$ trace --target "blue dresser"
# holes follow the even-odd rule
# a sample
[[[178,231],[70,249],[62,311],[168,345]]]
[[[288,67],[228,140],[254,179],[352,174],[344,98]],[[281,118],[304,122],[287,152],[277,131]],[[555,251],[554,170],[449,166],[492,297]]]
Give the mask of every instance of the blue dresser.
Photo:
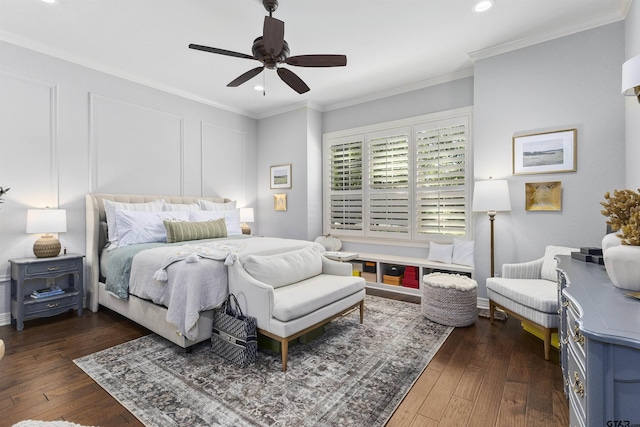
[[[560,358],[569,405],[571,427],[616,426],[640,426],[640,300],[627,296],[625,291],[613,286],[603,266],[575,260],[568,256],[559,256],[558,282],[561,322],[559,330],[561,354]]]

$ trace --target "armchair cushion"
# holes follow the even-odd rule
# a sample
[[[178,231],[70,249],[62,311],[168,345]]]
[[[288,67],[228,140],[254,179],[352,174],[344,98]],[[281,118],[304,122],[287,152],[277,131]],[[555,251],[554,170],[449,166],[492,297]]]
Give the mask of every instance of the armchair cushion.
[[[314,244],[301,249],[283,253],[270,255],[249,255],[245,260],[243,266],[246,271],[257,280],[276,288],[286,286],[321,274],[323,266],[322,259],[320,253],[325,250],[320,244]]]
[[[556,283],[539,279],[521,279],[489,278],[487,281],[487,288],[492,291],[492,295],[498,294],[520,305],[528,307],[541,312],[557,314],[558,306],[558,299]]]

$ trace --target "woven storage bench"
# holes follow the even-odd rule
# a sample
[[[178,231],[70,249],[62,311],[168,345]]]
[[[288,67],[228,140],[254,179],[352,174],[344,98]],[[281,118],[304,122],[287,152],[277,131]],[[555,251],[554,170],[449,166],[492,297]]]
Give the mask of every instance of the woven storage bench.
[[[435,322],[445,325],[459,327],[469,326],[476,322],[477,314],[477,285],[476,281],[466,276],[442,273],[431,273],[423,277],[423,285],[421,305],[422,314],[427,318]]]

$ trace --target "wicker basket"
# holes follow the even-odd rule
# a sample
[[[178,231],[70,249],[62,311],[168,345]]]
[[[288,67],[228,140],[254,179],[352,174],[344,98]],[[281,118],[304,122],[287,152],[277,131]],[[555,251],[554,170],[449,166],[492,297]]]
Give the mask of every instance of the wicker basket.
[[[457,327],[469,326],[475,323],[477,316],[477,285],[476,281],[466,276],[442,273],[432,273],[423,277],[423,285],[421,307],[423,316],[433,321],[445,325]]]

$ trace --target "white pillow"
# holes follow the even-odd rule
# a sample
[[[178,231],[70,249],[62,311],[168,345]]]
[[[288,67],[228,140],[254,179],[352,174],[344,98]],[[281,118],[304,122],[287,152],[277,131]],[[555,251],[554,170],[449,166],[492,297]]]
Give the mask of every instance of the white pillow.
[[[223,210],[213,211],[209,210],[191,211],[189,213],[189,220],[195,222],[209,221],[219,219],[224,217],[228,236],[235,235],[242,235],[242,231],[240,225],[240,220],[239,209],[235,209],[231,210]]]
[[[557,262],[554,255],[571,255],[571,252],[579,251],[579,249],[557,246],[547,246],[545,249],[545,253],[543,263],[541,270],[541,278],[547,280],[555,282],[557,281]]]
[[[474,267],[474,241],[469,241],[458,239],[454,239],[453,246],[452,263],[472,267]]]
[[[167,203],[165,202],[163,206],[163,211],[182,211],[201,210],[200,205],[197,203],[185,204]]]
[[[232,201],[223,203],[219,203],[203,200],[198,200],[198,203],[201,209],[202,210],[215,211],[236,209],[236,201]]]
[[[435,261],[450,264],[452,263],[453,248],[453,244],[440,244],[431,242],[429,248],[428,261]]]
[[[107,250],[115,249],[118,245],[118,236],[115,217],[115,210],[117,209],[152,212],[162,211],[164,203],[162,199],[151,202],[143,203],[134,203],[114,202],[109,200],[103,199],[108,229],[108,244]]]
[[[118,247],[144,243],[163,242],[167,242],[166,231],[163,220],[176,221],[188,221],[189,216],[187,211],[165,212],[154,212],[132,211],[117,209],[115,211],[117,232],[119,237],[118,242]]]

